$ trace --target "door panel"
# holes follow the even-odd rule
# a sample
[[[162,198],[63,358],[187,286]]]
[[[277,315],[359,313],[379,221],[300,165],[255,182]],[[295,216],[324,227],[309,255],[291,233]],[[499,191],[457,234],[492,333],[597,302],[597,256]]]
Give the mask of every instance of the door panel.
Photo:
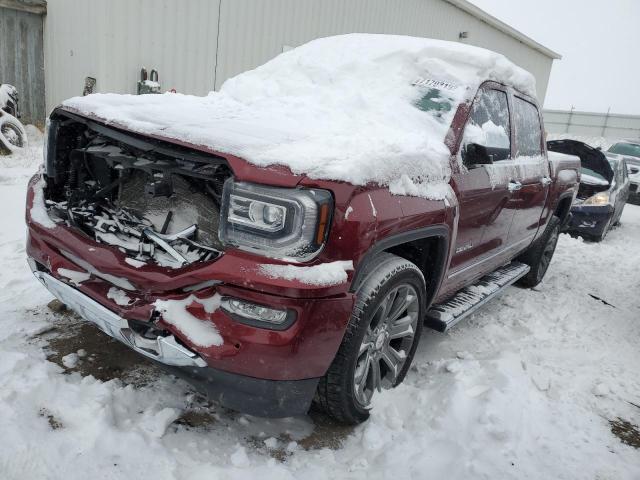
[[[508,188],[509,176],[495,175],[503,170],[503,165],[511,163],[511,125],[506,91],[488,88],[479,90],[472,106],[470,116],[464,131],[458,160],[462,170],[452,176],[452,186],[456,193],[459,203],[458,227],[455,242],[455,248],[450,267],[447,289],[456,289],[481,272],[487,273],[495,268],[490,259],[499,251],[505,247],[514,213],[511,193]]]
[[[622,160],[616,163],[616,174],[615,178],[616,182],[616,187],[618,190],[615,200],[615,210],[613,219],[618,222],[629,196],[630,183],[628,175],[627,165],[625,161]]]
[[[544,220],[541,218],[551,184],[545,184],[544,178],[549,178],[549,166],[546,157],[540,157],[536,160],[521,157],[516,159],[517,178],[520,185],[519,190],[515,192],[514,201],[515,212],[514,219],[509,234],[509,243],[514,244],[535,235]]]
[[[512,104],[513,118],[513,126],[515,134],[515,177],[518,183],[514,196],[515,210],[514,219],[509,234],[509,244],[523,243],[526,247],[526,240],[534,236],[544,221],[541,217],[550,188],[550,176],[549,163],[543,141],[539,111],[535,105],[514,95]]]
[[[483,165],[464,173],[452,175],[453,187],[459,199],[460,211],[455,251],[451,264],[451,269],[455,271],[477,262],[490,254],[495,250],[504,247],[515,210],[511,202],[512,193],[508,190],[506,182],[492,185],[488,170]]]

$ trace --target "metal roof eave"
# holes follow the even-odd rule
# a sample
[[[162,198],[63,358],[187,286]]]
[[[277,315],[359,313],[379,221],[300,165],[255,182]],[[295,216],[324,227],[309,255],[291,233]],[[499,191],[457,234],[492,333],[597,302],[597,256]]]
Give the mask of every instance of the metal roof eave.
[[[557,60],[562,59],[561,55],[539,43],[478,7],[466,0],[444,0],[454,6],[468,13],[495,28],[510,36],[550,58]]]

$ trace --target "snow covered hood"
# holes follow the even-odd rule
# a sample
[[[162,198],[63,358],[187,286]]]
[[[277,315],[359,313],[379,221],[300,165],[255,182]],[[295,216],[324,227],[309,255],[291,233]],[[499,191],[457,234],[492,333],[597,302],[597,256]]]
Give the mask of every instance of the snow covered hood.
[[[484,49],[451,42],[402,36],[351,34],[319,39],[282,54],[263,65],[226,81],[219,91],[200,97],[180,94],[144,95],[97,94],[69,99],[63,103],[64,107],[140,133],[166,137],[238,156],[258,166],[279,164],[312,178],[347,181],[358,186],[371,182],[391,187],[392,192],[429,195],[429,184],[449,182],[448,150],[444,140],[458,104],[470,98],[483,80],[496,80],[535,96],[535,82],[532,75],[513,64],[503,56]]]

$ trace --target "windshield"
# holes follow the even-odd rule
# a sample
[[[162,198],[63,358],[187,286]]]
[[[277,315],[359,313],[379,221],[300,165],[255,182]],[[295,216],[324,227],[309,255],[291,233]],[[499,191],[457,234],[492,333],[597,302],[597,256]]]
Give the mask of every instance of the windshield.
[[[617,143],[608,149],[609,152],[629,156],[640,157],[640,144],[626,143]]]
[[[592,185],[609,185],[609,183],[604,176],[597,172],[586,167],[582,166],[581,169],[581,183],[586,183]],[[611,168],[615,168],[613,164]]]
[[[435,118],[438,122],[444,124],[450,122],[457,106],[462,100],[468,89],[462,86],[447,82],[428,78],[418,77],[411,85],[417,89],[416,96],[413,105],[419,109]]]
[[[425,92],[415,103],[416,107],[423,111],[432,113],[438,117],[452,109],[455,101],[452,97],[445,92],[436,88],[428,88]]]

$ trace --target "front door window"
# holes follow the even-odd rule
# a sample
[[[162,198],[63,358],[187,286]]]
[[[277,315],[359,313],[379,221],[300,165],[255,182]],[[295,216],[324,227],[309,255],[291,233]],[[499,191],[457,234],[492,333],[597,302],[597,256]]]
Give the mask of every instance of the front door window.
[[[479,165],[509,159],[511,155],[510,125],[509,112],[506,93],[498,90],[483,90],[474,103],[472,109],[469,120],[465,128],[461,148],[461,156],[464,166],[468,168],[473,168]]]

